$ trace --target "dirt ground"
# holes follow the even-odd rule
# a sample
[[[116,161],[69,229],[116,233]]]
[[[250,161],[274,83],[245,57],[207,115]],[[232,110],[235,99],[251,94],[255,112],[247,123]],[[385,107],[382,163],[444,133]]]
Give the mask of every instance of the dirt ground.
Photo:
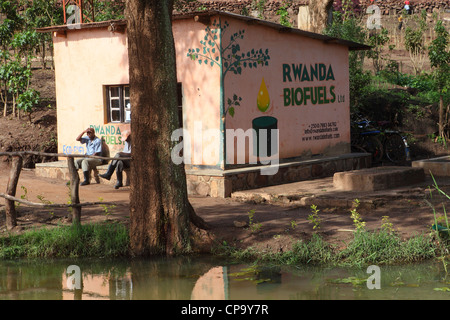
[[[319,231],[315,230],[308,220],[311,211],[309,206],[303,206],[294,201],[281,200],[277,201],[240,201],[230,198],[190,197],[191,203],[197,212],[210,226],[209,230],[219,244],[225,241],[229,244],[241,248],[253,246],[260,249],[275,251],[288,250],[293,242],[299,239],[309,239],[314,232],[319,232],[326,241],[343,246],[352,238],[353,222],[350,216],[350,207],[343,205],[328,205],[324,199],[346,198],[350,200],[358,198],[362,202],[358,209],[369,230],[380,228],[383,216],[388,216],[395,230],[405,239],[414,235],[430,232],[430,228],[433,223],[433,210],[424,200],[430,200],[428,187],[431,183],[430,179],[418,185],[372,193],[339,193],[333,189],[331,177],[312,181],[280,186],[280,190],[290,190],[294,192],[316,196],[319,209],[319,216],[322,220]],[[80,202],[94,202],[99,201],[114,202],[115,208],[108,204],[107,211],[102,206],[86,207],[82,209],[82,223],[97,222],[109,220],[118,220],[125,223],[129,222],[129,186],[116,190],[110,185],[93,184],[80,187]],[[20,233],[35,227],[52,227],[69,224],[67,217],[69,213],[67,208],[48,208],[44,209],[26,206],[22,204],[17,208],[18,216],[18,226],[11,231],[7,231],[5,226],[4,199],[0,199],[0,235],[6,236],[10,233]],[[55,203],[66,203],[69,198],[66,182],[61,180],[36,177],[32,169],[24,169],[20,176],[16,196],[38,203],[46,200]],[[0,188],[6,189],[10,169],[5,161],[0,161]],[[438,198],[434,191],[433,202],[437,211],[442,214],[441,202],[446,199]],[[444,190],[450,190],[450,179],[437,181]],[[254,212],[252,228],[248,224],[250,211]],[[272,187],[272,192],[276,192],[277,187]],[[246,222],[245,226],[239,225]]]

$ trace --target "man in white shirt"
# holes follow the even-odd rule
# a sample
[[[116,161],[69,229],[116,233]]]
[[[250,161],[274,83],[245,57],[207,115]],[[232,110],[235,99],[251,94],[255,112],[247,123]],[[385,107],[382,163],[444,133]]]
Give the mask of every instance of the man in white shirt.
[[[100,177],[109,180],[111,179],[112,174],[116,171],[117,182],[113,188],[118,189],[123,186],[123,170],[130,167],[130,160],[122,160],[118,159],[112,161],[108,168],[107,172],[104,174],[98,176]],[[131,132],[128,130],[122,132],[122,137],[125,142],[124,148],[122,152],[118,152],[115,156],[115,158],[124,157],[131,157]]]
[[[100,138],[96,136],[94,128],[86,128],[76,139],[76,140],[86,145],[86,151],[85,155],[102,156],[102,142]],[[90,170],[95,168],[97,166],[102,164],[102,160],[93,158],[76,158],[74,162],[76,169],[82,169],[84,177],[84,181],[81,182],[80,185],[86,185],[90,184],[89,174]],[[88,137],[82,137],[85,133]]]

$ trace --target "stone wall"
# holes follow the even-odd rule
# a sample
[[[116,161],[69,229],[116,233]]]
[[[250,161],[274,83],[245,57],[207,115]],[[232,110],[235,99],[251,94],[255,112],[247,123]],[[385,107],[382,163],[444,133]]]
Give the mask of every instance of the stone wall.
[[[412,8],[416,12],[421,12],[423,9],[430,13],[435,10],[439,10],[450,9],[450,2],[447,0],[410,0]],[[382,14],[386,15],[389,14],[394,14],[403,9],[404,5],[404,1],[400,0],[385,0],[381,1],[376,1],[373,3],[380,7]],[[365,8],[371,4],[372,4],[370,0],[362,0],[361,3],[362,7]]]
[[[308,5],[309,0],[291,0],[287,6],[287,2],[280,0],[200,0],[196,1],[180,1],[181,5],[177,7],[176,13],[198,11],[216,10],[229,12],[249,16],[279,23],[281,15],[277,14],[280,8],[285,7],[292,27],[297,27],[299,7]],[[403,8],[404,4],[404,0],[376,0],[372,2],[369,0],[360,0],[363,13],[367,7],[372,4],[379,6],[383,15],[395,14]],[[450,2],[447,0],[410,0],[412,6],[416,13],[423,10],[430,12],[434,10],[439,10],[450,9]]]
[[[285,6],[284,2],[280,0],[268,0],[264,1],[248,0],[233,0],[229,1],[225,0],[201,0],[197,1],[182,1],[183,5],[176,8],[175,13],[179,13],[197,11],[205,11],[212,10],[223,11],[252,17],[279,23],[280,21],[280,15],[277,13],[279,9]],[[286,10],[289,15],[289,19],[292,26],[297,26],[297,16],[300,5],[306,5],[308,1],[302,0],[293,0],[290,5],[286,6]]]

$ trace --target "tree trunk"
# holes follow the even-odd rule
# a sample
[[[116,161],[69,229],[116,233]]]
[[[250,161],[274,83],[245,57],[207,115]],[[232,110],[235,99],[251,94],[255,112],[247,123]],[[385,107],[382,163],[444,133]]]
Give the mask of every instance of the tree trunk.
[[[309,2],[310,27],[309,31],[317,33],[322,33],[327,26],[332,8],[333,0],[315,0]]]
[[[68,167],[70,175],[70,190],[71,204],[80,204],[79,195],[79,177],[77,169],[75,168],[74,159],[72,156],[67,158]],[[75,206],[71,208],[72,215],[71,216],[72,224],[76,225],[81,223],[81,210],[82,210],[81,206]]]
[[[444,138],[444,105],[443,96],[441,93],[439,100],[439,136],[443,138]]]
[[[178,126],[177,100],[176,87],[177,82],[175,52],[172,30],[172,16],[173,0],[150,1],[140,0],[128,0],[127,4],[129,69],[130,83],[130,98],[133,111],[131,116],[132,148],[130,207],[130,243],[132,253],[137,256],[157,254],[173,254],[197,251],[205,232],[197,228],[205,226],[203,220],[197,217],[188,199],[184,165],[175,165],[171,159],[171,151],[177,142],[171,142],[171,134]]]
[[[7,187],[6,194],[13,196],[17,195],[16,194],[16,190],[19,178],[23,163],[23,160],[21,156],[14,156],[11,166],[10,174]],[[6,224],[7,229],[10,230],[16,226],[17,226],[17,217],[15,207],[15,201],[5,199]]]

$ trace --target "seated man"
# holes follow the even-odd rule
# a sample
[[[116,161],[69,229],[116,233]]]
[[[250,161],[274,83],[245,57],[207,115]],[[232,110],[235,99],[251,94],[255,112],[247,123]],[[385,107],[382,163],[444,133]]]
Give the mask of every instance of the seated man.
[[[114,188],[117,189],[123,186],[123,169],[130,167],[130,160],[123,160],[117,159],[119,160],[113,160],[109,166],[107,172],[104,174],[98,176],[105,179],[110,180],[113,173],[116,170],[117,181]],[[123,151],[116,154],[114,158],[125,157],[131,157],[131,133],[128,129],[122,133],[122,137],[125,141],[125,145]]]
[[[82,144],[86,144],[86,151],[85,155],[102,156],[102,140],[96,136],[94,128],[88,128],[81,133],[76,139],[76,140],[81,142]],[[82,169],[84,177],[84,181],[80,183],[81,186],[90,184],[89,174],[90,170],[102,164],[102,159],[88,158],[76,158],[74,162],[76,169]],[[82,137],[86,133],[87,137]]]

